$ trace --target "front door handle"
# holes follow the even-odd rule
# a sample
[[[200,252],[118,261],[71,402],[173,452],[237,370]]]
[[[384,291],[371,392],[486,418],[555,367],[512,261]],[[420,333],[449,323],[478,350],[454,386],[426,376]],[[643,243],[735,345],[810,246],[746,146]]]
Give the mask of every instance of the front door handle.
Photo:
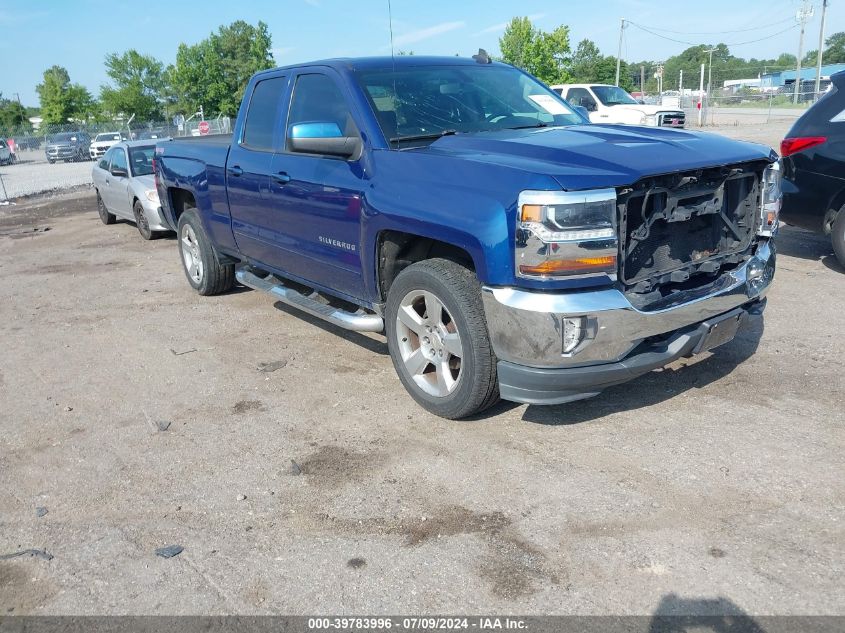
[[[235,165],[228,168],[227,170],[230,175],[234,177],[238,177],[242,175],[243,173],[243,169],[239,166]]]
[[[291,178],[286,172],[279,172],[272,176],[273,180],[279,184],[283,185],[290,182]]]

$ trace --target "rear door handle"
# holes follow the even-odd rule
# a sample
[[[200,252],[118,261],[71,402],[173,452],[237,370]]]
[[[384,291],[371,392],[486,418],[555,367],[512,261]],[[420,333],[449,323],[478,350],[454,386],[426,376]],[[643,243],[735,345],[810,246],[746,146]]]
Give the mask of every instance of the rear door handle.
[[[235,165],[228,168],[227,170],[230,175],[234,177],[238,177],[242,175],[243,173],[243,169],[239,166]]]
[[[279,172],[273,175],[272,177],[274,181],[282,185],[286,184],[290,182],[291,178],[286,172]]]

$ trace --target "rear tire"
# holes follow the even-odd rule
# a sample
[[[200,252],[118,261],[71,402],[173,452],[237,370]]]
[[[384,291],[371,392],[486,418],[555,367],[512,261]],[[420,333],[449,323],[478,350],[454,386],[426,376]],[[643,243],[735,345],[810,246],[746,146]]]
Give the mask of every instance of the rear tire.
[[[831,235],[833,247],[836,257],[842,267],[845,267],[845,205],[843,205],[838,212],[837,217],[833,225]]]
[[[97,193],[97,198],[98,214],[103,224],[108,225],[114,224],[116,220],[116,216],[108,211],[98,191]]]
[[[450,419],[464,418],[482,411],[499,400],[496,358],[490,343],[478,279],[472,270],[446,259],[432,259],[409,265],[396,278],[389,290],[385,314],[388,347],[395,369],[407,391],[422,407],[438,416]]]
[[[179,219],[178,226],[178,236],[181,261],[187,278],[192,287],[202,296],[216,295],[228,291],[234,284],[234,264],[221,264],[212,244],[203,226],[196,208],[192,208],[183,212]]]

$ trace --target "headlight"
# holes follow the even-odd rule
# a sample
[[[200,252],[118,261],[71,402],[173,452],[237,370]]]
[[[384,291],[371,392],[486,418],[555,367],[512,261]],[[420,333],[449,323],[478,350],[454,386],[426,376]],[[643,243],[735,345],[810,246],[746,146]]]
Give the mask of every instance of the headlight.
[[[523,191],[518,198],[515,257],[516,276],[526,278],[551,278],[582,274],[605,274],[614,278],[617,266],[616,195],[614,189],[569,192],[555,191]]]
[[[656,126],[657,124],[657,119],[656,115],[647,115],[645,118],[645,125],[650,126]]]
[[[160,204],[160,201],[158,193],[156,189],[146,190],[145,195],[148,200],[156,204]]]
[[[764,171],[761,183],[761,195],[760,226],[757,233],[762,236],[772,236],[776,231],[778,224],[778,218],[782,203],[781,174],[780,162],[778,161],[768,166]]]

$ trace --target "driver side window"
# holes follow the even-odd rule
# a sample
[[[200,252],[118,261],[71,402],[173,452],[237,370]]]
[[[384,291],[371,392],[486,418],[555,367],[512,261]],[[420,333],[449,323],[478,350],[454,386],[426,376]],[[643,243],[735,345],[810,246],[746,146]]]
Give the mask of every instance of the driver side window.
[[[109,166],[111,159],[114,154],[114,150],[108,150],[98,162],[98,168],[108,171],[109,170]]]
[[[113,156],[111,162],[111,169],[117,168],[127,170],[127,161],[125,153],[122,148],[116,148]]]
[[[336,123],[343,136],[358,136],[358,132],[345,99],[334,80],[327,75],[319,74],[304,74],[297,78],[292,99],[288,120],[288,129],[297,123],[320,122]]]
[[[583,88],[574,88],[569,90],[567,97],[567,101],[573,105],[581,106],[591,112],[596,110],[596,102],[587,90]]]

